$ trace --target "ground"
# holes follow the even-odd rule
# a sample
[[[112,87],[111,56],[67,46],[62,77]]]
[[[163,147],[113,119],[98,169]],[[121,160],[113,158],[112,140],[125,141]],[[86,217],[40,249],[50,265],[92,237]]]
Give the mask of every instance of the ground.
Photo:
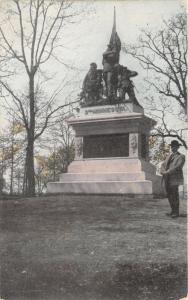
[[[1,259],[1,298],[7,300],[113,300],[176,300],[186,296],[186,206],[185,200],[181,200],[181,217],[177,219],[172,219],[164,214],[169,210],[167,199],[137,199],[124,196],[92,196],[57,195],[43,197],[1,201],[1,247],[0,251]]]

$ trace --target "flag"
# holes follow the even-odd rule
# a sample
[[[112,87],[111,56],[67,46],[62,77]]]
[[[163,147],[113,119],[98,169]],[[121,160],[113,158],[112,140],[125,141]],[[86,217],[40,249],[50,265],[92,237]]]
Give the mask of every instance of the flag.
[[[116,30],[116,15],[115,6],[114,8],[114,19],[112,31],[110,39],[110,43],[109,43],[112,47],[112,48],[116,50],[118,58],[119,56],[119,55],[121,48],[121,42]],[[119,58],[118,61],[119,63]]]

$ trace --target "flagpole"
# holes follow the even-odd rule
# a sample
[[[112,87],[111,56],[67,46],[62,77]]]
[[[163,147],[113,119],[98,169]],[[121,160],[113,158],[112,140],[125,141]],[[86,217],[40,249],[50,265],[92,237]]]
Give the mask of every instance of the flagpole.
[[[113,28],[114,26],[114,31],[116,31],[116,10],[114,5],[114,21]]]

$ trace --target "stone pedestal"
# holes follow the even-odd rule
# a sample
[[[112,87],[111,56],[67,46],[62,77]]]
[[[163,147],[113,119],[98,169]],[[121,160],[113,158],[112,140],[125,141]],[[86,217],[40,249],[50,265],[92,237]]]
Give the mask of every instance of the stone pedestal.
[[[148,139],[151,128],[155,125],[155,121],[145,116],[142,107],[130,103],[125,104],[83,108],[80,110],[75,117],[70,118],[68,122],[75,132],[75,160],[69,165],[68,172],[60,176],[60,182],[48,183],[48,192],[55,193],[67,193],[110,194],[140,194],[145,195],[160,194],[163,192],[161,188],[161,177],[156,175],[155,167],[148,161],[149,146],[148,145]]]

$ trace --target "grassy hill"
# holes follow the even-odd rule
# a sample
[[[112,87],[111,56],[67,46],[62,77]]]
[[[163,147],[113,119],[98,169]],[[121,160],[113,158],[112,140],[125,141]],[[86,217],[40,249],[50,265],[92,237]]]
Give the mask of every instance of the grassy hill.
[[[1,201],[1,247],[0,251],[1,259],[1,297],[6,300],[25,300],[29,299],[42,300],[116,300],[173,300],[183,298],[186,294],[186,207],[185,200],[181,200],[181,209],[182,217],[175,219],[168,218],[165,214],[169,210],[167,199],[136,199],[123,196],[92,196],[59,195],[42,197]]]

